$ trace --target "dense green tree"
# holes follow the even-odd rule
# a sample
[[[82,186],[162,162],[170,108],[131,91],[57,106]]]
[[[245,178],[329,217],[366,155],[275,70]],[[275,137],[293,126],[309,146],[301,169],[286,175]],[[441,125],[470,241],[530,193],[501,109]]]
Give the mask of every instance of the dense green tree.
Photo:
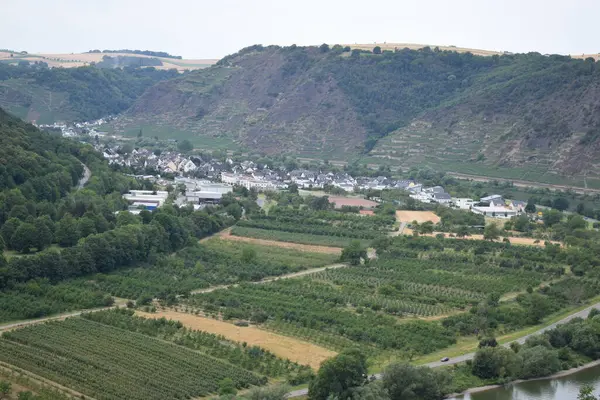
[[[326,400],[331,396],[337,397],[341,399],[345,399],[351,396],[352,389],[361,386],[366,382],[367,372],[366,356],[356,349],[351,349],[342,352],[336,356],[329,359],[323,362],[315,378],[310,382],[309,389],[309,398],[312,400]]]
[[[232,203],[225,207],[225,211],[236,220],[240,219],[242,215],[242,210],[241,206],[237,203]]]
[[[534,347],[528,348],[521,350],[519,354],[522,358],[523,362],[523,368],[520,376],[525,379],[547,376],[561,370],[561,365],[556,350],[551,350],[543,346],[536,346]]]
[[[26,221],[30,215],[29,211],[25,205],[17,205],[13,207],[8,215],[8,219],[15,218],[16,218],[22,221]]]
[[[372,51],[374,55],[375,54],[381,54],[382,52],[382,50],[380,46],[375,46]]]
[[[536,213],[537,209],[537,208],[532,198],[530,198],[527,203],[525,207],[525,212],[529,214],[533,214]]]
[[[480,340],[479,343],[478,347],[480,348],[487,347],[497,347],[498,345],[496,338],[492,337],[488,337]]]
[[[543,213],[542,218],[544,223],[546,227],[551,227],[559,223],[562,219],[563,215],[560,211],[556,210],[544,210]]]
[[[528,216],[524,215],[521,215],[513,219],[513,226],[514,230],[521,232],[527,232],[531,230],[531,223]]]
[[[55,239],[58,244],[64,247],[69,247],[75,245],[81,236],[80,233],[78,224],[71,214],[65,214],[63,217],[56,225]]]
[[[389,398],[393,400],[411,400],[415,399],[430,400],[435,400],[443,398],[450,382],[451,378],[446,371],[438,371],[425,367],[416,367],[406,363],[390,364],[384,371],[383,376],[383,386],[389,394]]]
[[[133,214],[128,211],[122,211],[118,213],[117,218],[117,227],[120,227],[133,224],[137,224],[141,223],[139,217]]]
[[[77,229],[81,237],[86,237],[93,234],[97,233],[96,225],[94,220],[90,218],[86,217],[83,217],[78,219],[77,224]]]
[[[235,384],[231,378],[224,378],[223,380],[219,382],[219,395],[235,395],[237,394],[237,390],[235,386]]]
[[[182,152],[189,152],[193,150],[193,145],[189,140],[185,139],[178,143],[178,150]]]
[[[500,236],[501,231],[500,230],[495,223],[491,223],[485,226],[483,236],[485,240],[488,240],[493,241],[499,238]]]
[[[11,248],[19,252],[28,253],[32,247],[36,247],[38,239],[36,229],[34,225],[29,223],[22,223],[17,229],[13,235],[11,239]]]
[[[52,222],[46,217],[39,217],[34,221],[34,225],[36,232],[35,246],[39,252],[52,244],[54,240],[54,236],[49,226]]]
[[[0,230],[0,234],[3,238],[6,245],[10,247],[11,245],[11,239],[14,234],[18,228],[21,224],[20,220],[16,218],[11,218],[3,224]]]
[[[564,197],[556,197],[552,202],[552,207],[560,211],[564,211],[568,209],[570,204],[568,200]]]
[[[357,240],[352,240],[348,246],[342,249],[341,257],[341,261],[348,262],[352,265],[359,265],[361,262],[361,260],[367,260],[367,250],[362,246],[361,242]]]
[[[521,352],[518,355],[511,350],[501,347],[488,347],[487,346],[479,349],[476,353],[472,363],[472,373],[477,376],[483,379],[488,379],[501,377],[502,378],[510,377],[514,378],[519,376],[521,368],[522,360],[520,356]]]

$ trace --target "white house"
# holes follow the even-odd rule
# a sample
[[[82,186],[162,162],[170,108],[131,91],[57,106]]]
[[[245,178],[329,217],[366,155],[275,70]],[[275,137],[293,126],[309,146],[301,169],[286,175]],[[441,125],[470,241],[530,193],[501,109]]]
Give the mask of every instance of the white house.
[[[501,218],[510,218],[518,215],[519,211],[510,208],[505,206],[489,205],[491,206],[473,206],[471,209],[472,212],[486,216],[490,217]]]
[[[474,204],[478,203],[474,200],[469,198],[454,198],[453,197],[452,202],[457,208],[469,210]]]

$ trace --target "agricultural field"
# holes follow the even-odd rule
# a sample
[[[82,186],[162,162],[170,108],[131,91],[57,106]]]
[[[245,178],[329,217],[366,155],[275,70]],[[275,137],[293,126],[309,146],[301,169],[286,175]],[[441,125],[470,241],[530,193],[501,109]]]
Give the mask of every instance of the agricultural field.
[[[217,391],[219,382],[225,378],[231,378],[237,387],[242,388],[252,385],[261,385],[267,383],[267,378],[243,368],[212,356],[139,333],[132,332],[82,318],[71,318],[64,321],[32,326],[4,333],[0,339],[0,360],[76,390],[86,395],[102,400],[188,398],[204,396]]]
[[[323,253],[341,255],[341,248],[337,247],[324,246],[320,245],[309,245],[297,243],[278,241],[274,240],[258,239],[249,236],[249,233],[245,236],[235,236],[231,234],[231,230],[229,229],[219,234],[219,238],[224,240],[233,241],[256,244],[264,246],[276,247],[299,250],[299,251],[311,253]],[[245,230],[249,232],[253,230],[250,228],[239,228],[242,232]]]
[[[268,277],[299,272],[304,270],[333,264],[339,260],[339,251],[317,252],[253,243],[242,243],[216,238],[212,238],[181,250],[174,255],[157,257],[149,262],[134,267],[118,270],[108,273],[97,273],[55,284],[45,279],[32,280],[28,282],[16,284],[12,289],[0,293],[0,322],[4,322],[43,317],[68,311],[94,308],[108,306],[114,304],[111,296],[127,299],[144,299],[148,301],[153,298],[169,299],[174,300],[176,295],[184,295],[194,290],[213,286],[238,283],[245,281],[258,281]]]
[[[239,236],[244,236],[267,240],[274,240],[314,245],[319,245],[339,247],[344,247],[355,239],[367,244],[374,240],[385,236],[389,233],[394,222],[394,215],[366,215],[328,210],[294,209],[278,206],[272,208],[268,215],[262,214],[252,214],[247,220],[240,220],[231,231],[232,235]]]
[[[378,203],[374,202],[374,201],[361,198],[354,197],[338,196],[329,196],[329,202],[334,203],[336,208],[340,208],[344,206],[357,207],[371,208],[376,207]]]
[[[308,342],[291,337],[280,335],[260,329],[255,326],[241,327],[215,319],[189,313],[169,310],[159,311],[154,313],[136,312],[136,314],[145,318],[160,319],[164,318],[179,322],[189,329],[196,329],[223,337],[229,340],[240,342],[245,342],[250,346],[258,346],[270,352],[283,359],[288,359],[302,365],[307,365],[316,370],[320,367],[321,362],[335,355],[335,352]]]
[[[179,251],[175,256],[161,258],[153,264],[118,271],[108,274],[97,274],[78,280],[78,286],[92,288],[119,297],[134,299],[141,297],[156,297],[165,298],[171,295],[185,294],[197,289],[218,285],[231,284],[247,281],[257,281],[270,276],[277,276],[335,263],[339,258],[338,254],[312,253],[291,249],[247,243],[240,243],[214,238]]]
[[[413,352],[424,355],[453,344],[462,326],[456,322],[456,316],[470,316],[468,310],[486,302],[491,294],[499,298],[506,293],[522,293],[555,281],[553,289],[543,292],[544,300],[550,302],[546,311],[566,306],[564,295],[577,283],[584,285],[584,281],[569,276],[568,284],[561,287],[567,268],[560,261],[542,249],[478,241],[463,241],[418,237],[381,238],[376,244],[378,258],[367,264],[336,269],[329,269],[299,278],[278,281],[257,285],[246,284],[192,296],[186,303],[191,307],[225,321],[246,320],[264,329],[310,341],[336,351],[357,345],[369,349],[370,354],[385,351]],[[498,316],[504,321],[503,329],[509,331],[526,320],[518,321],[503,313],[527,313],[528,307],[533,307],[525,295],[499,307]],[[531,295],[535,301],[540,301],[536,293]],[[591,285],[586,297],[594,292]]]

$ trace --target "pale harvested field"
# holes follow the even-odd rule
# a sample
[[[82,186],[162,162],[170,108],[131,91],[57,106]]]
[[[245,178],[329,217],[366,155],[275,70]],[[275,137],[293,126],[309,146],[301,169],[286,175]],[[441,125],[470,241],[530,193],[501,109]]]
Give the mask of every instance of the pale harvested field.
[[[210,333],[222,335],[228,339],[240,342],[246,342],[250,345],[256,345],[269,350],[273,353],[282,358],[286,358],[304,365],[309,365],[315,369],[319,368],[321,362],[336,355],[337,353],[313,344],[289,337],[280,335],[263,330],[253,326],[245,327],[238,327],[230,323],[191,314],[172,311],[160,311],[156,313],[147,313],[136,311],[137,315],[147,318],[151,318],[158,319],[163,317],[170,319],[179,321],[188,328],[205,331]]]
[[[86,53],[64,54],[39,54],[17,55],[15,52],[15,60],[26,60],[31,62],[42,61],[46,62],[49,66],[70,68],[88,65],[93,62],[101,62],[104,55],[113,56],[131,56],[145,58],[159,58],[164,65],[155,67],[158,69],[175,69],[182,71],[185,69],[196,69],[201,68],[197,65],[211,65],[216,63],[218,59],[174,59],[148,56],[139,54],[119,53]],[[9,52],[0,52],[0,60],[11,58]]]
[[[401,222],[405,222],[410,223],[416,221],[419,223],[430,221],[436,224],[442,219],[434,213],[430,211],[417,211],[401,210],[397,210],[396,213],[396,219]]]
[[[229,240],[250,243],[267,246],[274,246],[282,248],[293,249],[307,252],[331,254],[341,255],[342,249],[337,247],[320,246],[316,245],[310,245],[286,242],[281,242],[277,241],[244,237],[231,235],[230,229],[222,231],[219,235],[219,237],[224,240]],[[206,238],[205,240],[210,239]]]
[[[361,198],[355,198],[339,196],[329,196],[329,202],[334,203],[336,208],[340,208],[345,205],[350,206],[361,206],[366,208],[370,208],[374,207],[378,204],[373,201]]]
[[[375,43],[371,44],[346,44],[341,46],[349,46],[353,48],[372,51],[375,46],[379,46],[383,50],[391,50],[408,48],[413,50],[417,50],[425,47],[429,47],[432,49],[436,47],[440,47],[440,50],[455,51],[460,53],[469,52],[475,55],[487,56],[496,55],[501,55],[501,52],[489,50],[458,47],[454,46],[432,45],[408,43]]]
[[[536,239],[531,238],[519,237],[509,237],[508,238],[511,244],[524,245],[544,247],[545,245],[545,240],[541,240],[537,243],[535,243]],[[438,234],[444,234],[446,238],[454,239],[481,240],[485,240],[482,234],[475,234],[468,236],[460,238],[461,237],[450,237],[448,232],[434,232],[430,234],[420,234],[420,236],[425,236],[434,237]],[[406,228],[403,233],[407,235],[412,235],[413,233],[412,229]],[[549,241],[554,244],[558,244],[563,245],[559,242]],[[499,238],[501,239],[496,240],[497,242],[502,241],[503,238]]]

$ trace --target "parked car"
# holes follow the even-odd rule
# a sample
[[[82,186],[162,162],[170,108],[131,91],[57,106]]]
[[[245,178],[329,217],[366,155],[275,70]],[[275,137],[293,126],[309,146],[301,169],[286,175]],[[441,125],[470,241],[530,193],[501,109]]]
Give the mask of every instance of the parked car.
[[[445,362],[449,361],[449,357],[445,357],[440,360],[441,362]]]

